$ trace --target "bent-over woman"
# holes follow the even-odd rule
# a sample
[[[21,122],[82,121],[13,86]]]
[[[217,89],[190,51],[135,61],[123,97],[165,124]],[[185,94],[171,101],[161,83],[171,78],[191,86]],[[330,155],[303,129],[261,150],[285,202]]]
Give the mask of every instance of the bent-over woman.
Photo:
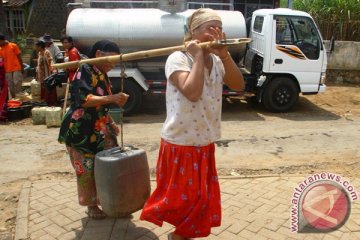
[[[111,94],[110,83],[107,73],[114,67],[113,63],[106,62],[92,65],[88,64],[81,64],[70,85],[71,97],[71,104],[63,119],[58,139],[60,143],[65,143],[72,165],[76,171],[79,204],[88,207],[87,213],[90,218],[99,219],[106,217],[105,213],[99,208],[99,206],[94,175],[94,162],[95,154],[105,149],[117,146],[116,136],[120,131],[112,119],[108,111],[108,104],[115,104],[122,107],[126,102],[129,96],[123,93]],[[89,57],[94,58],[115,55],[120,53],[119,47],[113,42],[106,40],[95,42],[93,46]]]

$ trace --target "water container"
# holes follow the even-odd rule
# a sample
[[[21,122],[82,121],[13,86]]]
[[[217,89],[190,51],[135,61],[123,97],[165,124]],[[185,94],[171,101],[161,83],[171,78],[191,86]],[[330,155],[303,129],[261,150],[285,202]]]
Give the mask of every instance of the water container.
[[[118,124],[121,123],[123,116],[123,112],[125,111],[121,108],[110,108],[109,111],[109,113],[114,121],[114,122]]]
[[[61,117],[62,111],[61,107],[48,107],[46,110],[45,120],[46,122],[47,127],[60,127],[61,123]]]
[[[25,92],[19,92],[21,93],[16,93],[15,96],[16,99],[20,99],[19,100],[24,102],[32,100],[32,96]]]
[[[34,107],[31,111],[32,120],[34,125],[38,125],[45,124],[46,122],[46,113],[47,107]]]
[[[41,88],[40,84],[36,79],[32,79],[32,81],[30,83],[31,93],[32,97],[36,97],[41,95]]]
[[[31,115],[31,111],[33,107],[33,105],[31,103],[27,102],[25,104],[24,102],[21,106],[21,107],[23,111],[23,117],[25,118],[29,118]]]
[[[117,218],[126,216],[141,209],[150,195],[150,176],[146,153],[144,150],[127,147],[126,146],[124,152],[118,147],[102,151],[95,155],[95,177],[98,196],[102,209],[108,216]]]
[[[7,113],[7,117],[8,121],[15,121],[23,119],[24,115],[23,113],[23,109],[20,107],[16,107],[14,108],[8,108]]]

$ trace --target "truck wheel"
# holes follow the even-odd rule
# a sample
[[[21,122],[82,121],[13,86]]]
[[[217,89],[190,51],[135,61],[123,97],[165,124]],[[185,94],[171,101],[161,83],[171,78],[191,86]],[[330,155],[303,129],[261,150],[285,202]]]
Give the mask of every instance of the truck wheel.
[[[124,113],[125,115],[129,115],[134,114],[138,112],[141,106],[142,100],[142,92],[140,88],[134,81],[130,79],[126,79],[124,82],[124,92],[129,95],[128,101],[127,102],[124,106]]]
[[[295,105],[298,100],[299,95],[299,91],[297,86],[295,82],[291,79],[286,77],[277,78],[272,80],[266,87],[262,99],[263,104],[266,109],[272,112],[285,112],[291,109]]]

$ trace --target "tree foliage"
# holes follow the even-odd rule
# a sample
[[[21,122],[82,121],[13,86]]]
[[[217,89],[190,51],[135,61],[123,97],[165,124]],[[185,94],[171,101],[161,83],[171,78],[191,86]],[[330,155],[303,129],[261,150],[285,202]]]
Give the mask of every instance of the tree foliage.
[[[325,39],[330,39],[333,35],[337,40],[354,41],[360,41],[360,0],[293,0],[293,9],[295,9],[307,12],[312,16],[318,25],[322,34]]]

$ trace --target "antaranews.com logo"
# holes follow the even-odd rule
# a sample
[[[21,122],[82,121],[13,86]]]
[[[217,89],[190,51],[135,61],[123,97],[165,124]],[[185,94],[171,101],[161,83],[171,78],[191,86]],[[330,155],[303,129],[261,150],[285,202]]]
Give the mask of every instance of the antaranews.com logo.
[[[296,187],[292,197],[291,220],[291,231],[294,232],[304,233],[325,232],[331,232],[343,226],[349,217],[351,208],[351,201],[357,200],[358,196],[356,191],[349,181],[345,180],[339,175],[332,173],[321,173],[317,174],[314,174],[306,178]]]

